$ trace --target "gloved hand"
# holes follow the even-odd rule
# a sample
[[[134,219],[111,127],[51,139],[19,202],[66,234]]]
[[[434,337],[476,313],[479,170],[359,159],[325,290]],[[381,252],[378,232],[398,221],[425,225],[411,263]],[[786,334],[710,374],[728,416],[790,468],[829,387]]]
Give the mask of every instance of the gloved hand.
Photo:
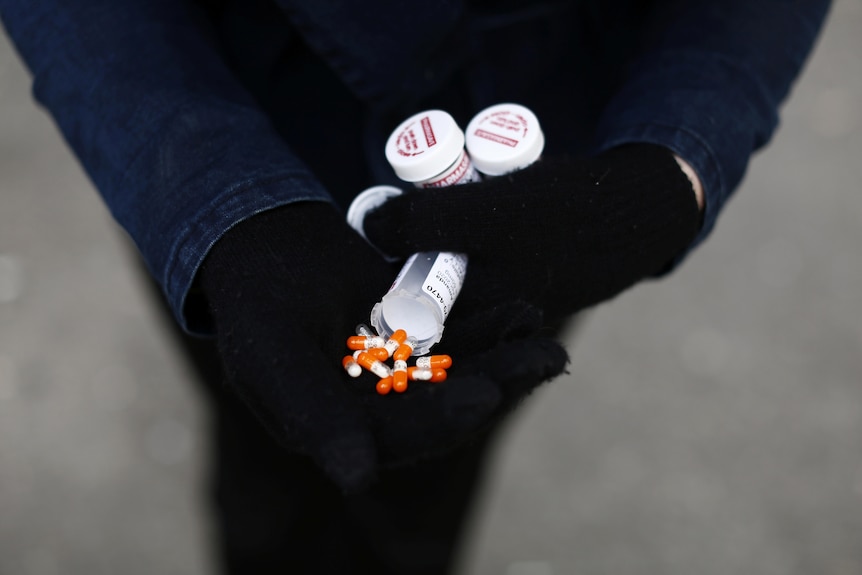
[[[212,314],[217,342],[228,384],[287,450],[308,455],[338,484],[348,490],[361,488],[374,477],[378,463],[374,440],[361,404],[343,383],[343,372],[339,373],[345,340],[391,280],[393,270],[349,229],[333,207],[323,202],[302,202],[263,212],[237,224],[214,245],[203,264],[199,282]]]
[[[252,216],[226,233],[206,257],[199,281],[210,308],[228,383],[286,449],[310,456],[343,491],[357,491],[372,482],[380,466],[395,466],[450,450],[480,431],[515,398],[562,371],[566,361],[565,351],[552,342],[489,337],[484,355],[461,356],[453,349],[458,364],[450,372],[449,381],[437,385],[414,381],[406,393],[379,396],[374,389],[378,379],[369,373],[353,380],[344,372],[340,359],[349,352],[344,345],[358,323],[366,321],[371,308],[388,288],[398,271],[353,231],[331,205],[305,201]],[[524,305],[520,325],[535,322],[536,316]],[[513,353],[528,359],[512,367]],[[509,333],[514,338],[518,332],[516,321]]]
[[[365,217],[364,228],[370,240],[391,255],[405,255],[419,251],[446,251],[467,253],[469,260],[466,281],[449,319],[483,312],[489,319],[498,317],[493,308],[516,299],[539,307],[549,323],[614,296],[645,277],[658,273],[688,247],[699,229],[700,215],[692,186],[667,148],[639,143],[618,147],[590,159],[547,158],[522,171],[472,184],[411,192],[391,199]]]

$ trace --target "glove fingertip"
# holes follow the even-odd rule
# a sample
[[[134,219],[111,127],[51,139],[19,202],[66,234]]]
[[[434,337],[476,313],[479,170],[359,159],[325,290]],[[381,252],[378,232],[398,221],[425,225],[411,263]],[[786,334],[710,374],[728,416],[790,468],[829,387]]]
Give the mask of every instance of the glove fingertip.
[[[476,377],[469,380],[458,380],[452,382],[453,389],[448,393],[444,401],[443,410],[448,428],[458,431],[472,431],[485,421],[497,408],[502,400],[502,395],[497,385],[489,379]]]
[[[377,207],[365,214],[362,222],[362,226],[365,234],[368,239],[373,245],[380,246],[384,245],[392,236],[393,228],[391,222],[396,221],[400,221],[400,215],[402,211],[394,203],[401,198],[392,198],[382,205]]]
[[[534,339],[514,342],[500,347],[494,354],[493,359],[486,359],[487,369],[490,376],[504,387],[507,396],[527,394],[539,385],[563,373],[569,361],[568,353],[558,342],[548,339]]]

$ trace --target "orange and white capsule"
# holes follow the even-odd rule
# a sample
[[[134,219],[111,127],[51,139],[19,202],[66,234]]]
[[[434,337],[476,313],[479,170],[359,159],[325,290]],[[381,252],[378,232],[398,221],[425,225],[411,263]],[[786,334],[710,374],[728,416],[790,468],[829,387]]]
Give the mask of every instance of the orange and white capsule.
[[[447,378],[447,373],[445,369],[441,368],[421,368],[414,366],[412,366],[407,369],[408,375],[408,379],[412,381],[427,381],[433,383],[437,383],[445,381]]]
[[[409,366],[407,370],[408,379],[412,381],[429,381],[433,375],[433,371],[431,369],[415,367],[416,366]]]
[[[361,373],[362,369],[353,356],[349,355],[343,357],[342,363],[343,367],[350,377],[357,378]]]
[[[388,359],[388,355],[383,347],[378,348],[373,348],[366,350],[360,350],[354,351],[353,355],[354,359],[358,358],[360,353],[366,353],[378,360],[384,362]]]
[[[381,336],[369,336],[355,335],[347,338],[347,347],[352,350],[365,350],[378,348],[382,348],[386,342]]]
[[[380,379],[376,385],[376,389],[378,394],[382,395],[386,395],[392,390],[393,386],[393,375],[385,378]]]
[[[417,343],[417,338],[410,336],[408,336],[392,355],[393,359],[397,361],[402,360],[406,361],[412,355]]]
[[[430,356],[424,356],[416,359],[416,365],[417,367],[429,369],[439,368],[448,369],[452,364],[452,358],[448,355],[432,355]]]
[[[385,378],[391,376],[391,369],[382,362],[371,355],[367,352],[363,351],[357,355],[356,361],[361,367],[373,373],[381,378]]]
[[[394,362],[393,373],[393,389],[400,394],[407,390],[408,384],[407,365],[405,360],[397,360]]]
[[[384,348],[387,352],[387,358],[392,356],[405,341],[406,341],[407,335],[406,331],[402,329],[397,329],[385,343]]]

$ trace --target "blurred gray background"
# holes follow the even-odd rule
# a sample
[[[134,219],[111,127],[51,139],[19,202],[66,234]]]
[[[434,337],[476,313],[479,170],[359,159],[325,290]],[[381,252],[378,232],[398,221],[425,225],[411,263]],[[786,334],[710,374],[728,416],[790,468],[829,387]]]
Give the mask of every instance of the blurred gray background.
[[[498,451],[462,565],[463,574],[548,575],[571,574],[779,574],[862,575],[862,175],[862,0],[837,0],[819,44],[784,110],[783,122],[772,144],[754,159],[741,190],[727,207],[712,238],[672,277],[638,287],[591,313],[576,337],[567,337],[572,373],[546,386],[518,414]],[[4,36],[0,37],[0,571],[3,575],[212,574],[211,541],[206,498],[206,421],[184,367],[152,312],[129,257],[128,245],[46,115],[31,101],[28,76]]]

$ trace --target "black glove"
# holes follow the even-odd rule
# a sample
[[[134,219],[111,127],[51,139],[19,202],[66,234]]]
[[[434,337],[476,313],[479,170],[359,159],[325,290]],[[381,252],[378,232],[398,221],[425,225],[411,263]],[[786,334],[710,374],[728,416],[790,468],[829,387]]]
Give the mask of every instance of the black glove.
[[[343,370],[340,358],[349,353],[344,344],[358,322],[366,322],[372,305],[384,295],[399,269],[386,262],[352,230],[334,208],[324,202],[296,203],[256,215],[232,228],[213,248],[201,268],[200,285],[209,304],[228,383],[286,449],[310,456],[344,491],[356,491],[372,482],[379,466],[395,466],[445,452],[470,438],[536,385],[562,372],[566,361],[565,351],[551,341],[515,340],[503,342],[495,334],[487,339],[485,355],[459,355],[458,350],[451,350],[456,362],[446,383],[413,382],[406,393],[380,396],[374,391],[378,379],[369,373],[353,380]],[[537,319],[525,306],[519,320],[523,326]],[[512,366],[513,356],[525,359]],[[512,338],[520,331],[513,322]]]
[[[264,212],[239,223],[214,245],[201,268],[200,284],[210,308],[228,385],[236,392],[287,450],[309,455],[336,483],[348,490],[358,489],[375,477],[377,463],[375,444],[360,401],[342,384],[342,373],[338,372],[346,338],[391,280],[392,270],[346,225],[333,207],[323,202],[303,202]]]
[[[391,199],[365,217],[364,228],[370,240],[391,255],[405,255],[419,251],[446,251],[467,253],[469,260],[465,286],[449,317],[457,322],[469,315],[483,312],[488,319],[499,318],[493,308],[516,300],[535,305],[545,313],[545,322],[552,322],[614,296],[645,277],[659,273],[691,243],[699,227],[700,217],[692,186],[669,151],[661,146],[641,144],[618,147],[591,159],[547,158],[524,170],[478,183],[407,193]]]

